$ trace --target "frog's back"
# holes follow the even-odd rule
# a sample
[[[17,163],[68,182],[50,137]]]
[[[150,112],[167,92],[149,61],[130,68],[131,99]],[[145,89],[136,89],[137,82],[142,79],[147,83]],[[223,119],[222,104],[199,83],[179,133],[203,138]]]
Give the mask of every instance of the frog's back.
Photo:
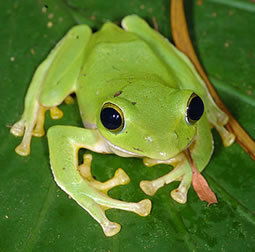
[[[145,79],[159,81],[173,87],[177,87],[178,81],[173,73],[170,72],[168,67],[158,58],[150,47],[134,33],[128,32],[111,23],[106,23],[99,32],[93,34],[92,38],[85,54],[84,65],[79,79],[77,91],[78,101],[83,117],[83,121],[91,123],[95,123],[95,114],[97,111],[99,106],[104,102],[106,98],[117,93],[125,86],[135,82],[138,79]]]

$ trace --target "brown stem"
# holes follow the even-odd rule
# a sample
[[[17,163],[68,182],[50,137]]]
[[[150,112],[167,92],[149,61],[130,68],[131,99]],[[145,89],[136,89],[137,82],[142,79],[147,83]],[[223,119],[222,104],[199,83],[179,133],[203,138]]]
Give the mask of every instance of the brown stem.
[[[218,106],[229,116],[229,120],[226,126],[226,128],[236,136],[236,140],[241,147],[249,154],[251,158],[255,160],[255,143],[253,140],[229,111],[221,100],[216,91],[210,82],[204,70],[197,57],[191,42],[184,13],[183,0],[171,0],[171,7],[170,11],[171,21],[171,25],[172,33],[175,44],[178,49],[188,56],[193,63],[197,70],[200,75],[204,81],[211,95],[215,101]]]

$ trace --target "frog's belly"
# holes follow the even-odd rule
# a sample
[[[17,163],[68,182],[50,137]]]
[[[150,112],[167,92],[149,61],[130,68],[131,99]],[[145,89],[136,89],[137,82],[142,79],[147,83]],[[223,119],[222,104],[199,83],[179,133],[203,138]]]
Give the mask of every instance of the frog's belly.
[[[145,42],[141,40],[135,40],[121,43],[100,43],[95,46],[84,65],[78,82],[77,95],[82,118],[85,125],[90,128],[95,128],[95,123],[96,113],[101,105],[109,95],[119,91],[122,87],[134,82],[138,79],[146,79],[154,77],[159,79],[163,82],[172,87],[176,87],[178,82],[174,74],[171,74],[171,70],[164,65]]]

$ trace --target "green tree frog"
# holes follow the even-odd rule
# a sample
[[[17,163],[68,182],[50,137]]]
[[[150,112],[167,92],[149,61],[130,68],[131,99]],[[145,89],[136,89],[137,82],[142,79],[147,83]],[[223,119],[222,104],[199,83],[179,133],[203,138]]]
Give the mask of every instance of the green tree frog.
[[[142,19],[134,14],[121,20],[123,29],[110,22],[105,23],[99,31],[93,34],[87,25],[78,25],[72,28],[50,53],[36,70],[25,98],[25,108],[21,119],[11,127],[11,133],[18,137],[24,135],[21,144],[16,147],[16,152],[21,155],[29,155],[32,136],[42,136],[44,132],[44,111],[49,110],[52,118],[60,118],[63,112],[56,107],[64,101],[71,103],[70,93],[76,94],[82,120],[85,128],[69,126],[53,126],[47,132],[51,167],[56,183],[95,219],[101,226],[106,236],[112,236],[120,231],[120,225],[108,220],[105,214],[105,209],[116,208],[134,212],[142,216],[147,216],[151,209],[151,202],[148,198],[138,202],[124,202],[109,197],[106,192],[117,185],[129,183],[129,177],[122,169],[118,169],[113,178],[103,183],[96,180],[92,177],[90,168],[92,159],[91,154],[85,154],[83,163],[79,166],[77,152],[81,148],[101,153],[112,153],[125,157],[135,157],[142,158],[145,165],[150,166],[162,163],[175,167],[171,172],[153,181],[141,181],[140,186],[147,195],[154,195],[159,188],[174,181],[180,181],[179,187],[171,192],[172,199],[184,204],[187,199],[187,193],[192,181],[192,170],[184,152],[188,147],[199,172],[203,170],[210,159],[213,149],[213,140],[210,127],[215,127],[221,136],[226,147],[234,141],[234,136],[223,127],[228,121],[228,116],[217,107],[207,90],[204,83],[187,57],[179,51],[165,38],[152,28]]]

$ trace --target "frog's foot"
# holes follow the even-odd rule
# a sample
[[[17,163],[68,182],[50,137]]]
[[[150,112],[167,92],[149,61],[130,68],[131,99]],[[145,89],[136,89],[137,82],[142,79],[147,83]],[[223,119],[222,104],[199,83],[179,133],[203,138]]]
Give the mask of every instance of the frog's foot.
[[[39,137],[41,137],[45,135],[44,125],[45,119],[45,113],[49,108],[50,112],[50,115],[52,119],[58,119],[62,117],[63,116],[63,112],[57,107],[53,107],[47,108],[36,103],[31,111],[29,110],[25,110],[20,121],[16,122],[10,129],[10,133],[18,137],[19,136],[23,136],[22,142],[15,148],[16,153],[23,156],[26,156],[30,154],[30,147],[32,136]]]
[[[48,108],[42,107],[44,106],[39,106],[38,112],[36,120],[35,126],[32,132],[32,135],[36,137],[41,137],[45,135],[44,125],[45,119],[45,113],[47,109]]]
[[[26,156],[30,154],[30,146],[32,135],[32,129],[30,128],[26,128],[25,131],[25,133],[21,143],[15,148],[15,152],[20,155],[22,156]],[[20,129],[16,128],[19,121],[16,125],[15,123],[11,129],[11,133],[15,135],[14,133],[14,131],[16,131],[15,133],[17,133],[19,129],[20,130],[20,134],[24,133],[24,130],[22,133],[22,129],[20,126]]]
[[[132,202],[126,202],[110,198],[108,195],[102,194],[98,194],[98,191],[93,197],[89,196],[88,199],[85,195],[79,197],[79,201],[76,201],[92,215],[94,219],[96,219],[101,226],[106,236],[110,236],[114,235],[120,231],[120,224],[109,221],[105,215],[105,210],[113,208],[118,209],[129,211],[133,212],[141,216],[146,216],[150,214],[151,208],[151,201],[148,199],[142,200],[136,203]]]
[[[42,126],[44,122],[44,118],[45,108],[36,103],[32,110],[28,110],[23,113],[21,120],[16,123],[11,127],[10,132],[12,134],[16,136],[21,136],[23,135],[22,143],[15,148],[16,153],[20,155],[25,156],[30,154],[30,147],[31,139],[33,134],[37,136],[44,134],[44,130],[42,130]],[[32,131],[35,129],[35,132]]]
[[[78,198],[76,195],[71,195],[77,202],[80,206],[87,210],[91,215],[101,226],[106,236],[112,236],[118,233],[121,228],[120,224],[113,222],[109,221],[105,214],[105,210],[112,208],[125,210],[134,212],[142,216],[146,216],[150,213],[151,207],[151,201],[147,199],[141,201],[137,203],[126,202],[113,199],[106,195],[101,195],[97,193],[91,197],[91,195],[82,194],[82,196],[80,191]]]
[[[38,112],[35,126],[33,130],[33,136],[40,137],[44,136],[45,134],[44,126],[45,118],[45,112],[48,110],[50,110],[50,117],[54,120],[56,120],[62,118],[64,113],[56,106],[55,106],[48,108],[41,106],[40,105]]]
[[[208,115],[207,117],[209,122],[211,123],[212,127],[215,127],[219,134],[222,140],[224,146],[227,147],[231,145],[232,145],[235,140],[235,135],[228,131],[225,127],[229,120],[229,118],[227,114],[219,109],[216,105],[216,104],[212,103],[209,111],[207,111]]]
[[[19,137],[24,135],[25,123],[25,121],[21,119],[21,120],[17,122],[11,127],[10,132],[12,134],[15,136]]]
[[[185,159],[183,158],[185,158],[183,154],[180,154],[168,160],[159,160],[148,158],[147,157],[143,158],[143,162],[145,166],[150,167],[154,166],[158,164],[166,164],[175,166],[179,163]]]
[[[74,98],[70,95],[68,95],[64,100],[65,103],[68,104],[73,104],[74,102]]]
[[[235,140],[235,135],[228,131],[224,126],[220,126],[216,124],[215,127],[221,137],[222,141],[224,146],[227,147],[231,145],[232,145]]]
[[[61,110],[56,106],[52,107],[50,107],[50,117],[55,120],[59,119],[63,117],[63,111]]]
[[[96,191],[90,199],[93,199],[91,203],[93,206],[93,212],[92,216],[100,223],[106,236],[110,236],[114,235],[120,231],[121,226],[117,223],[110,222],[105,215],[105,210],[111,208],[115,208],[134,212],[142,216],[146,216],[150,213],[151,207],[151,201],[147,199],[141,201],[136,203],[130,202],[125,202],[117,200],[110,198],[107,194],[108,190],[116,186],[120,185],[129,184],[130,180],[127,174],[120,168],[115,172],[114,177],[105,182],[100,182],[94,179],[91,173],[91,168],[92,154],[83,154],[83,163],[80,165],[78,167],[79,172],[84,179],[84,182],[88,182],[90,187],[96,189]],[[77,201],[83,207],[90,212],[88,208],[88,203],[81,204]],[[94,212],[97,208],[98,213]],[[79,197],[79,201],[82,199]]]
[[[171,197],[176,201],[182,204],[185,204],[187,200],[187,194],[189,189],[191,185],[192,179],[192,174],[190,177],[190,174],[186,174],[181,177],[181,182],[178,187],[178,188],[171,191]]]
[[[59,108],[57,107],[59,106],[54,106],[49,108],[50,112],[50,117],[54,120],[60,119],[62,118],[64,114],[63,111]],[[64,100],[65,103],[68,104],[73,104],[74,102],[74,98],[70,95],[68,95]]]
[[[90,154],[84,154],[83,157],[83,162],[78,168],[79,171],[82,177],[88,180],[93,187],[99,190],[104,193],[106,193],[115,186],[129,184],[130,180],[128,176],[124,171],[123,169],[119,168],[115,171],[114,177],[105,182],[100,182],[94,179],[91,173],[91,169],[92,155]]]
[[[187,199],[187,193],[192,181],[192,172],[190,167],[183,162],[178,162],[178,161],[183,156],[179,155],[174,158],[169,160],[170,161],[158,161],[157,163],[166,163],[173,165],[174,164],[178,163],[174,169],[169,173],[157,179],[150,181],[141,181],[140,184],[141,189],[148,195],[153,196],[157,191],[157,190],[165,185],[170,183],[174,181],[181,181],[178,188],[173,190],[171,193],[171,197],[178,202],[183,204],[186,203]],[[150,162],[150,166],[151,166],[156,163],[152,159]],[[145,160],[148,164],[149,160],[149,159]]]

